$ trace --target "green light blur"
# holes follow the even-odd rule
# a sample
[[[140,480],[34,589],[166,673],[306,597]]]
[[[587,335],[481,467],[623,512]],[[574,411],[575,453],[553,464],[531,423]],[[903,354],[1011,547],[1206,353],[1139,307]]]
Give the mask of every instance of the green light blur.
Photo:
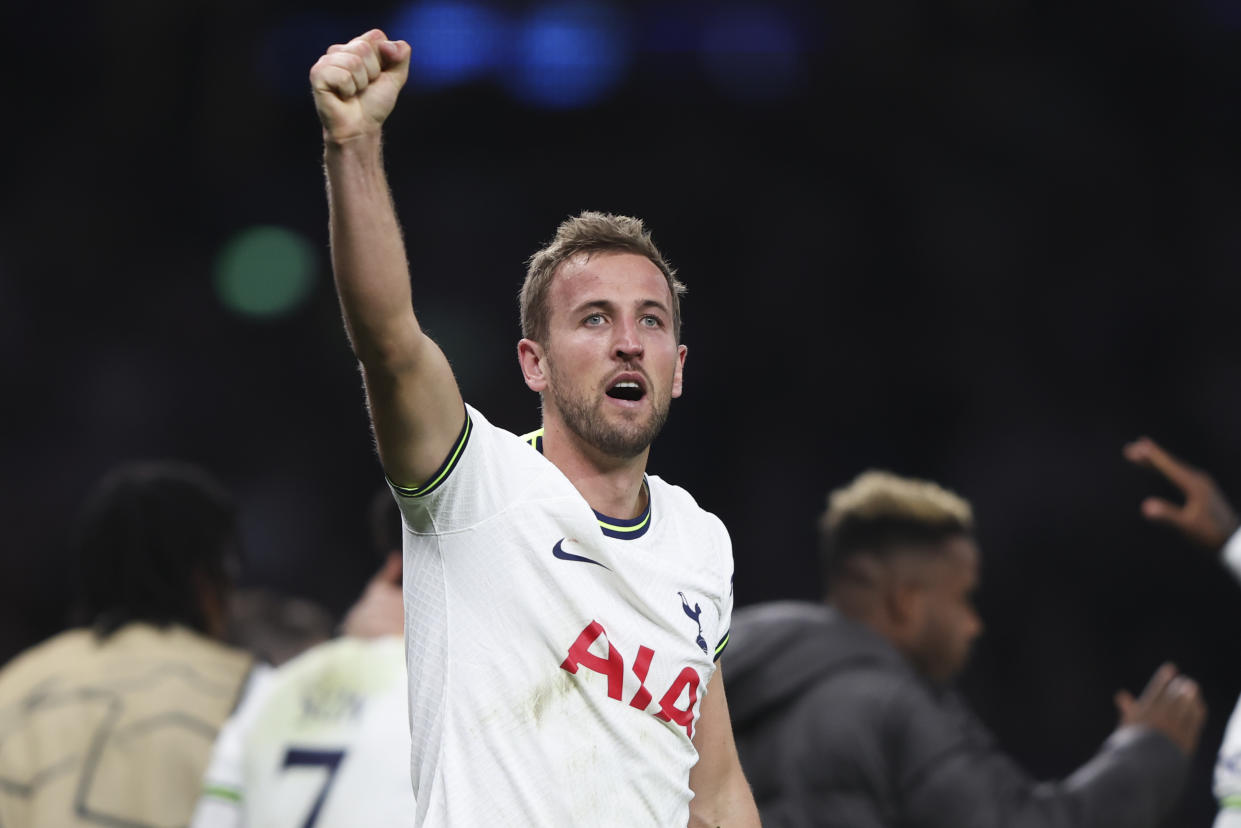
[[[216,262],[214,282],[218,297],[224,306],[239,314],[270,319],[289,314],[310,296],[317,268],[316,253],[310,242],[297,233],[276,226],[257,226],[241,231],[226,244]]]

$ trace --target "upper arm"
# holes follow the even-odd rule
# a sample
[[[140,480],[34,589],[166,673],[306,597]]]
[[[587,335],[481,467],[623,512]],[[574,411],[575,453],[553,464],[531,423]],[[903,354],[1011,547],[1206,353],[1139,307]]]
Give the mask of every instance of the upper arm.
[[[411,280],[403,238],[383,169],[378,140],[358,142],[326,153],[332,263],[335,284],[350,342],[362,365],[378,450],[389,479],[404,487],[421,487],[445,459],[464,423],[464,406],[445,354],[422,330],[413,309]]]
[[[699,756],[697,764],[691,769],[689,785],[694,794],[690,810],[690,826],[721,826],[727,828],[734,826],[759,826],[759,817],[750,788],[745,779],[736,750],[726,699],[720,663],[715,670],[701,702],[702,706],[693,741]]]
[[[411,337],[411,354],[404,358],[362,363],[369,409],[378,451],[386,474],[391,481],[401,487],[418,488],[429,482],[450,454],[461,435],[465,422],[465,408],[448,360],[438,346],[420,330]]]

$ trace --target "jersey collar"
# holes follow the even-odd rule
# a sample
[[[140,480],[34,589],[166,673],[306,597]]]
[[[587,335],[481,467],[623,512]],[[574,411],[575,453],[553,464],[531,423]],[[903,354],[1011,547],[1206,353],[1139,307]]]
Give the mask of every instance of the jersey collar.
[[[648,495],[646,508],[641,515],[631,519],[622,519],[610,517],[592,509],[603,534],[608,537],[626,540],[632,540],[641,537],[649,530],[651,522],[651,500],[649,482],[644,474],[643,483]],[[544,430],[541,428],[521,436],[521,439],[533,447],[542,455]]]

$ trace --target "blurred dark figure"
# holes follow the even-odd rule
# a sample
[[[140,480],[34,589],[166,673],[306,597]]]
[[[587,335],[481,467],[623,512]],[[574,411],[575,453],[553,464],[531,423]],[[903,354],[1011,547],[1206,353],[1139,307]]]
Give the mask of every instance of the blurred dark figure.
[[[980,564],[969,502],[933,483],[869,471],[832,495],[820,526],[828,605],[786,602],[746,607],[734,616],[727,687],[741,759],[767,827],[824,826],[835,828],[1133,828],[1156,825],[1176,805],[1206,713],[1195,683],[1164,664],[1138,699],[1119,693],[1120,725],[1092,760],[1063,781],[1039,784],[999,750],[990,734],[947,684],[962,668],[982,625],[971,603]]]
[[[330,639],[335,633],[336,622],[333,613],[315,601],[264,586],[248,586],[235,589],[228,603],[225,641],[252,653],[257,659],[272,666],[279,666],[309,648]]]
[[[379,570],[344,619],[340,638],[309,648],[278,669],[258,668],[241,705],[221,730],[204,781],[202,796],[192,818],[192,828],[239,828],[243,826],[341,828],[411,824],[416,807],[410,773],[410,744],[405,673],[401,541],[402,521],[393,495],[386,487],[375,494],[367,514]],[[330,785],[307,785],[306,770],[327,770]]]
[[[1191,541],[1220,555],[1221,560],[1237,579],[1241,581],[1241,524],[1235,511],[1210,475],[1177,459],[1148,437],[1144,437],[1124,446],[1124,455],[1133,463],[1156,470],[1181,491],[1185,501],[1180,506],[1156,497],[1147,497],[1140,506],[1147,519],[1173,527]],[[1219,803],[1219,811],[1214,828],[1241,828],[1241,701],[1227,724],[1215,767],[1214,790]]]
[[[239,546],[234,502],[222,485],[200,468],[172,461],[125,464],[106,475],[90,494],[75,526],[74,548],[82,577],[78,615],[86,626],[70,629],[14,658],[0,673],[0,826],[76,826],[180,826],[189,821],[215,734],[234,706],[251,667],[251,655],[222,643],[227,599],[238,568]]]

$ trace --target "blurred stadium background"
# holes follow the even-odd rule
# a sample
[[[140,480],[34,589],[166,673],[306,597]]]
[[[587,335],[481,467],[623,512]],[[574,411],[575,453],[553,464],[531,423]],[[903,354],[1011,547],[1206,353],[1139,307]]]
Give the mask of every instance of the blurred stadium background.
[[[410,250],[418,311],[453,361],[467,399],[516,432],[537,426],[537,408],[515,365],[516,295],[526,258],[566,215],[588,208],[643,215],[686,283],[687,390],[652,455],[651,470],[686,487],[730,526],[736,549],[738,603],[816,595],[814,522],[827,491],[871,466],[937,479],[975,501],[986,559],[980,606],[989,627],[962,687],[1006,747],[1037,774],[1058,775],[1084,761],[1114,725],[1113,690],[1139,687],[1165,658],[1201,680],[1212,714],[1177,826],[1207,826],[1211,820],[1210,765],[1241,684],[1241,589],[1206,555],[1138,518],[1141,495],[1167,489],[1121,460],[1121,444],[1144,432],[1214,473],[1233,499],[1241,497],[1241,390],[1236,319],[1241,300],[1241,0],[1032,4],[1021,0],[660,2],[451,0],[337,5],[256,0],[67,2],[2,11],[9,38],[0,230],[0,322],[5,550],[0,588],[0,661],[59,628],[73,578],[64,551],[66,525],[84,490],[115,461],[168,455],[204,463],[235,488],[244,511],[248,583],[276,587],[343,610],[370,573],[362,511],[381,478],[329,277],[318,129],[305,74],[323,48],[377,25],[414,44],[414,74],[387,132],[387,161]]]

